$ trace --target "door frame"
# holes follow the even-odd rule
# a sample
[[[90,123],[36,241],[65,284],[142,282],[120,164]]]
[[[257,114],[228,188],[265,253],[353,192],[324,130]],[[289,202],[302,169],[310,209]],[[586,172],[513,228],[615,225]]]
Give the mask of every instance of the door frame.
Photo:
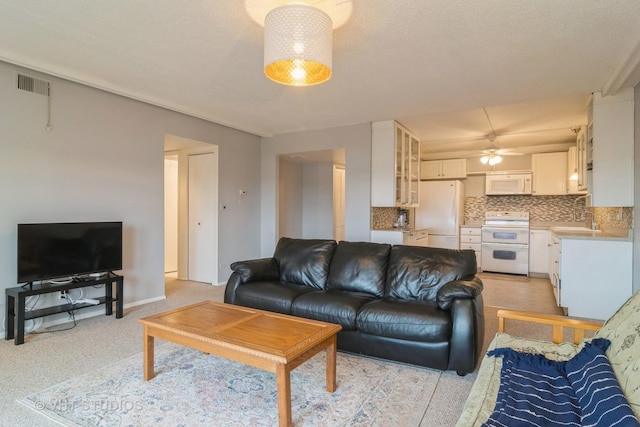
[[[219,206],[219,146],[214,144],[207,144],[207,147],[199,147],[185,148],[177,150],[165,151],[165,155],[178,155],[178,274],[178,278],[182,280],[189,280],[188,268],[189,262],[188,254],[189,248],[188,199],[189,194],[188,187],[188,160],[190,155],[205,154],[209,153],[214,154],[216,186],[218,190],[215,195],[213,215],[214,215],[213,224],[216,241],[212,242],[213,246],[213,254],[214,276],[213,285],[217,285],[219,278],[219,209],[216,208]]]

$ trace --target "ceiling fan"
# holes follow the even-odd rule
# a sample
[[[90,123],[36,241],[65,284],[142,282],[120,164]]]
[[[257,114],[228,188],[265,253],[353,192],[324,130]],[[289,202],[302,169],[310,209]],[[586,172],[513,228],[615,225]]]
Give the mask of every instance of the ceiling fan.
[[[491,146],[480,151],[484,155],[480,158],[480,162],[484,164],[489,164],[490,166],[494,166],[502,161],[502,156],[517,155],[522,155],[525,153],[512,152],[511,149],[501,149],[495,146],[494,141],[495,143],[496,135],[492,133],[487,135],[487,139],[491,144]]]

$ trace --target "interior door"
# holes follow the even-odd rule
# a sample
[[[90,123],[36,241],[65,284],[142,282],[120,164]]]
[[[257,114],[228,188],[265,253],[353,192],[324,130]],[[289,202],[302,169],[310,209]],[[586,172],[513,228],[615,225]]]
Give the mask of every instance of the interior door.
[[[214,152],[188,155],[188,276],[189,280],[210,283],[217,283],[218,270],[217,265],[217,202],[218,196],[217,173],[217,155]]]

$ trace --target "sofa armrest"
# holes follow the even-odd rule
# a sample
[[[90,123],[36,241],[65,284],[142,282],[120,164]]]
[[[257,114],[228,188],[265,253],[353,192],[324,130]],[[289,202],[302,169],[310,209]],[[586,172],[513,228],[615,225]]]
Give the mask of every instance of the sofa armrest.
[[[230,265],[231,269],[240,276],[242,283],[253,281],[279,280],[279,268],[274,258],[263,258],[259,259],[235,262]]]
[[[224,303],[235,304],[235,297],[237,288],[242,284],[253,281],[268,281],[279,280],[279,268],[277,262],[272,258],[264,258],[259,259],[235,262],[230,265],[233,272],[229,278],[225,290]]]
[[[569,328],[574,330],[574,344],[578,344],[585,336],[585,331],[597,331],[603,324],[602,322],[568,317],[567,316],[543,314],[519,311],[507,310],[498,310],[497,314],[499,323],[498,328],[499,332],[504,332],[505,328],[505,319],[518,320],[533,323],[553,325],[553,333],[552,341],[557,344],[563,342],[564,338],[564,328]]]
[[[448,369],[454,370],[460,375],[464,375],[473,371],[481,357],[485,331],[484,312],[484,307],[482,295],[480,294],[475,298],[456,298],[452,300],[450,311],[452,326],[450,344],[449,364]]]
[[[474,276],[475,277],[451,281],[438,290],[437,295],[437,302],[440,309],[445,310],[449,310],[454,299],[472,299],[480,295],[483,289],[483,285],[481,280]]]

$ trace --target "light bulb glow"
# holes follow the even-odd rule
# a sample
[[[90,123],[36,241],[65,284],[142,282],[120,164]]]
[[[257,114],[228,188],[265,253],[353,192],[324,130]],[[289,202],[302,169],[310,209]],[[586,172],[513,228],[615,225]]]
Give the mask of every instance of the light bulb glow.
[[[491,153],[480,158],[480,162],[483,164],[488,164],[491,166],[501,163],[502,159],[502,157],[496,154]]]
[[[296,42],[293,46],[293,51],[297,54],[301,54],[303,53],[305,49],[304,47],[304,43],[300,42]]]

